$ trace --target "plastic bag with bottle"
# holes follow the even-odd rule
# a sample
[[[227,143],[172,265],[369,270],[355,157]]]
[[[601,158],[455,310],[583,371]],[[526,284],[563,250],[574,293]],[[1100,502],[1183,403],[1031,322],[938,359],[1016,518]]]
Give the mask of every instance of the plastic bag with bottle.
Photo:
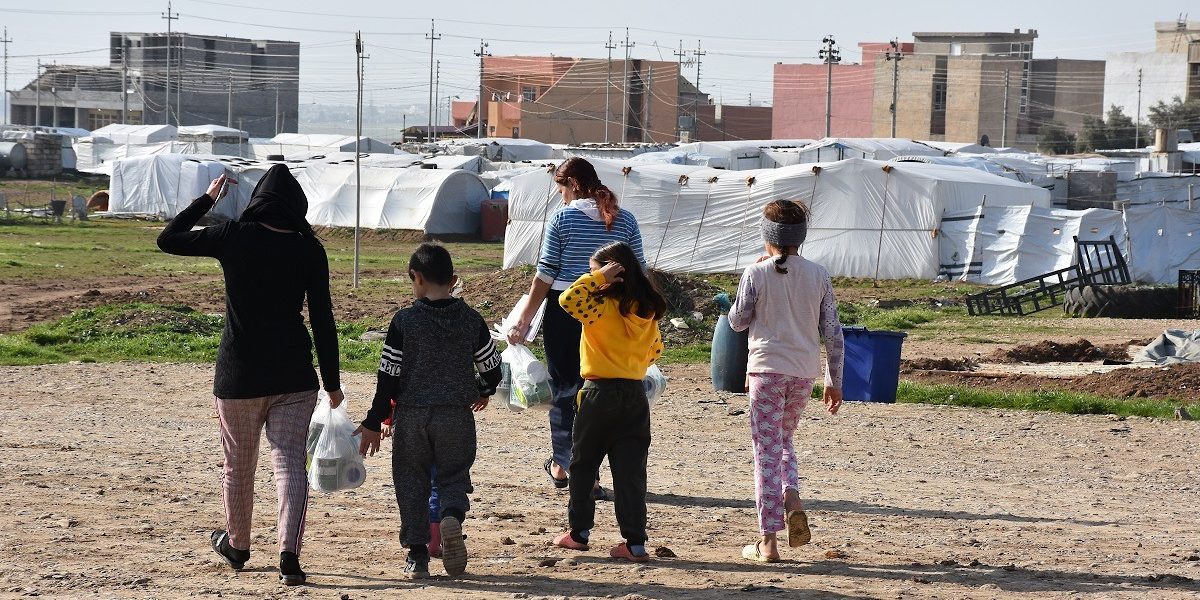
[[[533,353],[528,347],[521,345],[511,345],[501,353],[502,362],[508,369],[510,384],[508,406],[516,410],[524,410],[532,408],[548,410],[551,405],[552,395],[548,369]]]
[[[332,492],[357,488],[364,483],[366,474],[363,458],[359,451],[358,438],[354,435],[355,425],[348,416],[347,402],[343,401],[337,408],[332,408],[328,394],[322,389],[310,423],[307,441],[307,458],[308,480],[312,491]]]

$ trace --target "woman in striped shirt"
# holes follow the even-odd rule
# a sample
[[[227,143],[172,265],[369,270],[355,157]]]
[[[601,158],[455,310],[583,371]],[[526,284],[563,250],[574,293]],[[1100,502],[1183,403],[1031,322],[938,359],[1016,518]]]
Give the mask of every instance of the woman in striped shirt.
[[[535,276],[529,292],[530,299],[519,319],[508,332],[509,342],[515,344],[524,343],[530,323],[544,300],[549,299],[545,310],[543,332],[545,350],[554,398],[550,414],[552,456],[545,461],[544,468],[556,487],[562,489],[568,486],[567,468],[571,458],[572,430],[575,414],[575,398],[582,384],[580,373],[580,354],[581,324],[565,312],[558,303],[559,296],[579,277],[590,272],[590,257],[597,249],[611,242],[623,242],[632,247],[639,261],[645,262],[640,231],[637,222],[631,213],[619,207],[616,195],[599,180],[594,167],[586,159],[575,157],[565,161],[556,171],[555,180],[564,205],[548,221]],[[595,496],[606,498],[597,481]]]

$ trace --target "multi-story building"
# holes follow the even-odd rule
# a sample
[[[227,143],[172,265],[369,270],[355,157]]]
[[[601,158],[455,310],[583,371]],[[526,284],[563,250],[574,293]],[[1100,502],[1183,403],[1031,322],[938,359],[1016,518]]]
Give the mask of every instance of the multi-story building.
[[[1040,127],[1054,119],[1070,127],[1078,127],[1085,116],[1102,116],[1104,62],[1054,59],[1034,60],[1032,48],[1038,32],[1015,30],[1011,33],[969,32],[914,33],[913,54],[904,56],[898,65],[876,62],[872,133],[880,138],[891,134],[893,84],[896,98],[895,116],[897,137],[959,142],[985,142],[995,146],[1034,147]]]
[[[177,33],[137,33],[115,32],[111,33],[109,66],[46,66],[30,84],[11,93],[12,119],[15,124],[94,128],[116,122],[182,125],[221,124],[246,130],[253,136],[270,136],[277,133],[298,131],[299,43]]]
[[[1160,102],[1171,103],[1175,97],[1185,100],[1200,99],[1200,23],[1182,20],[1175,22],[1157,22],[1155,52],[1123,52],[1108,55],[1104,91],[1104,106],[1120,106],[1125,114],[1139,121],[1145,121],[1148,107]]]
[[[779,139],[818,139],[826,136],[826,111],[827,91],[832,97],[830,116],[830,135],[836,137],[869,137],[873,135],[873,106],[876,92],[875,77],[876,63],[882,61],[891,47],[889,43],[859,43],[862,58],[860,63],[833,64],[831,72],[827,64],[790,64],[778,63],[774,66],[773,91],[772,137]],[[899,51],[910,55],[914,47],[912,43],[899,44]],[[890,86],[887,99],[890,104]]]

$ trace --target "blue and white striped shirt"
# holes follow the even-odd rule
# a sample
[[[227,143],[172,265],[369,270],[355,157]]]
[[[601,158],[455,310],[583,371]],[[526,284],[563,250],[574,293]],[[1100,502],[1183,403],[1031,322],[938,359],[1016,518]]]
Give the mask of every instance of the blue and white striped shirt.
[[[564,290],[582,275],[590,272],[590,257],[597,249],[611,242],[625,242],[631,246],[639,260],[645,264],[641,235],[636,219],[630,212],[621,209],[613,222],[612,231],[607,230],[603,221],[594,219],[575,206],[567,206],[560,209],[550,218],[544,238],[537,268],[539,278],[551,283],[552,289]]]

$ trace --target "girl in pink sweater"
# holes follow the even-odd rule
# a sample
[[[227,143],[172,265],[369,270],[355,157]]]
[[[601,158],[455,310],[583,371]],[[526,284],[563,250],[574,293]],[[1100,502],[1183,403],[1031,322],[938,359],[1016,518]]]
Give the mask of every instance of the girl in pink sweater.
[[[830,278],[824,268],[799,256],[798,250],[806,237],[808,220],[806,208],[795,202],[779,200],[767,204],[760,226],[767,254],[744,272],[728,320],[735,331],[749,330],[748,386],[755,467],[756,500],[761,539],[743,549],[742,558],[762,562],[776,562],[780,559],[776,533],[787,528],[789,545],[795,547],[808,543],[812,537],[798,491],[798,471],[792,439],[801,413],[812,394],[814,381],[820,373],[822,341],[827,354],[823,400],[830,414],[836,414],[842,402],[841,392],[844,344]]]

